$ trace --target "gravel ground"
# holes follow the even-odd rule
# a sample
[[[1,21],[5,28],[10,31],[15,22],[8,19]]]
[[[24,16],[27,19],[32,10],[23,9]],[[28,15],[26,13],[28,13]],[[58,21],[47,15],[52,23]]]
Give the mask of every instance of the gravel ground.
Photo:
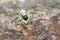
[[[0,40],[60,40],[60,0],[0,0]]]

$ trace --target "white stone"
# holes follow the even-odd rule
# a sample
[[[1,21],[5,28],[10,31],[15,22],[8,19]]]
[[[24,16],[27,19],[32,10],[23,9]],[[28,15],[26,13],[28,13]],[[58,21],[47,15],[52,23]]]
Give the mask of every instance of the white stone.
[[[26,11],[23,9],[21,9],[20,12],[23,16],[26,15]]]

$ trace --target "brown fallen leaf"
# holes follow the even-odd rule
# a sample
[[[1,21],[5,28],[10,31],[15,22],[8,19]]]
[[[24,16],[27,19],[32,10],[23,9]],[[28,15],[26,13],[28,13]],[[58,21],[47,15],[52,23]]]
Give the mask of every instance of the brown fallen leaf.
[[[32,35],[32,34],[35,32],[31,30],[31,31],[26,29],[26,28],[21,25],[18,25],[17,28],[19,31],[22,31],[23,35],[29,39],[30,40],[37,40],[36,36]]]
[[[28,36],[29,33],[28,30],[21,25],[18,25],[17,28],[17,30],[22,31],[24,35],[24,36]]]
[[[29,38],[29,40],[37,40],[36,36],[30,35]]]

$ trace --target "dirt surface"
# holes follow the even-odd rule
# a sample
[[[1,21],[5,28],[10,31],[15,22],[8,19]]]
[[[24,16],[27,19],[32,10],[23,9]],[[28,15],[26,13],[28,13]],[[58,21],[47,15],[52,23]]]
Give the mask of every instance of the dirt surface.
[[[60,40],[60,0],[0,0],[0,40]]]

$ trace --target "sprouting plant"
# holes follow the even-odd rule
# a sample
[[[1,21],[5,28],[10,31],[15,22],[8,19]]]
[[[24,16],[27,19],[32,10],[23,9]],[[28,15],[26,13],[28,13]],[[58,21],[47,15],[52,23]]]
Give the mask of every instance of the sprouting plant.
[[[29,20],[30,21],[31,21],[33,17],[33,9],[30,9],[26,10],[22,9],[18,12],[20,13],[17,13],[17,14],[13,20],[14,22],[16,19],[17,25],[18,23],[27,24]]]
[[[16,24],[17,26],[13,29],[20,31],[21,31],[21,27],[24,35],[28,32],[26,32],[28,27],[25,25],[29,23],[28,22],[32,21],[33,17],[33,11],[35,10],[31,9],[26,10],[23,9],[19,10],[19,11],[15,17],[14,15],[14,19],[11,21],[12,25],[15,25]],[[23,26],[18,26],[20,25],[21,25]],[[17,24],[20,24],[18,25]]]

